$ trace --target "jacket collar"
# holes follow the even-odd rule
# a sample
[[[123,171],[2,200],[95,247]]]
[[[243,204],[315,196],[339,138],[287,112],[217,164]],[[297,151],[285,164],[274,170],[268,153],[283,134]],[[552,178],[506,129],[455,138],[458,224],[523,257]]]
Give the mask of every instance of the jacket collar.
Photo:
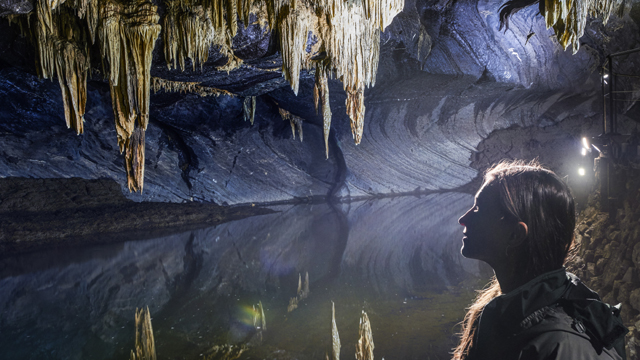
[[[628,331],[621,321],[618,308],[601,302],[599,296],[585,285],[574,275],[562,268],[541,275],[508,293],[497,297],[485,306],[479,323],[478,336],[483,337],[492,333],[507,337],[522,331],[522,321],[538,310],[556,304],[560,305],[569,316],[582,322],[585,326],[588,334],[602,346],[609,349],[623,337]]]

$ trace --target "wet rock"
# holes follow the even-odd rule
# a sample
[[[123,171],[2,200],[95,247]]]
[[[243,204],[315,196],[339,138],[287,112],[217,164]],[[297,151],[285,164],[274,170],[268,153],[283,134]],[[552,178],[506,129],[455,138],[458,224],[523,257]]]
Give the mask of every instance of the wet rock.
[[[629,301],[631,305],[635,310],[640,311],[640,288],[639,288],[632,291],[631,290]]]
[[[623,275],[622,281],[628,284],[635,284],[638,280],[637,272],[636,268],[632,267],[629,267],[626,271],[624,277]]]
[[[587,263],[587,272],[590,277],[592,277],[592,278],[597,276],[596,271],[596,264],[592,262],[588,262],[590,263]]]
[[[26,14],[33,10],[33,0],[0,0],[0,17],[9,15]]]
[[[636,267],[640,267],[640,242],[639,242],[634,245],[632,255],[632,260]]]
[[[601,258],[596,261],[594,272],[597,276],[602,275],[604,268],[607,263],[606,259],[602,258]],[[608,279],[607,275],[603,275],[604,276],[604,280],[605,282],[609,282],[609,277]]]
[[[593,263],[594,261],[594,251],[592,250],[588,250],[583,253],[584,258],[584,261],[588,263]]]

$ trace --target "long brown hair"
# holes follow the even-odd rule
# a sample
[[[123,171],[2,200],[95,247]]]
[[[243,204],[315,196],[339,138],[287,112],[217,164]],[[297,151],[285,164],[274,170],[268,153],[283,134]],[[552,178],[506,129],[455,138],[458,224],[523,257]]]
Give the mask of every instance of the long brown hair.
[[[528,233],[521,245],[508,252],[518,259],[518,268],[514,269],[530,280],[546,272],[558,269],[564,264],[573,242],[575,223],[575,205],[569,188],[555,173],[542,167],[536,160],[526,163],[520,160],[513,161],[501,161],[486,172],[483,186],[497,186],[501,205],[512,221],[526,223],[528,228]],[[486,287],[479,292],[473,303],[469,308],[461,324],[460,342],[453,352],[453,360],[466,360],[473,345],[478,320],[485,306],[496,297],[503,294],[495,275]]]

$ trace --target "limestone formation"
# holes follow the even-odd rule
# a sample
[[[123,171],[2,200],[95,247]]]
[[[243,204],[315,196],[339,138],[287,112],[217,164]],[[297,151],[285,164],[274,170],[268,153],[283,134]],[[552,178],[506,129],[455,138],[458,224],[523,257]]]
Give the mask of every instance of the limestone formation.
[[[148,307],[145,309],[136,309],[135,318],[135,325],[136,329],[135,338],[135,353],[133,349],[130,354],[130,360],[157,360],[156,355],[155,344],[151,322],[151,316]]]
[[[374,346],[372,335],[371,325],[368,317],[366,312],[362,311],[362,316],[360,320],[359,331],[360,337],[356,346],[356,353],[355,355],[357,360],[373,360],[374,358],[373,354]]]
[[[325,61],[320,61],[316,67],[314,91],[314,98],[316,113],[318,112],[319,103],[322,104],[323,128],[326,156],[327,160],[329,155],[328,142],[332,115],[330,105],[327,68]]]
[[[288,307],[288,312],[295,310],[298,306],[299,301],[307,298],[310,292],[309,289],[309,276],[307,271],[305,278],[304,285],[300,273],[299,276],[298,283],[297,296],[290,299]]]
[[[244,121],[250,120],[251,125],[253,125],[255,116],[256,104],[256,97],[252,96],[250,97],[246,97],[243,102],[243,109]]]
[[[234,97],[236,95],[226,90],[203,86],[198,82],[190,82],[172,81],[155,77],[151,77],[151,87],[156,94],[158,91],[187,93],[193,93],[203,97],[208,96],[218,96],[222,95]]]
[[[61,90],[65,112],[66,125],[80,134],[84,131],[84,117],[86,101],[86,84],[89,67],[88,38],[93,36],[95,27],[92,23],[95,18],[95,9],[84,2],[80,5],[76,16],[75,10],[66,6],[59,6],[58,1],[50,2],[46,0],[38,0],[36,6],[37,21],[36,32],[39,66],[39,70],[42,77],[52,79],[57,75]],[[86,18],[89,23],[91,34],[87,34],[85,26],[80,18]]]
[[[266,331],[266,321],[263,306],[260,300],[256,308],[255,304],[253,307],[254,314],[253,323],[255,329],[261,331]]]
[[[149,122],[150,71],[153,47],[161,29],[156,7],[151,2],[140,0],[125,5],[107,0],[101,4],[99,33],[103,58],[107,59],[109,66],[109,78],[113,110],[120,151],[125,153],[125,162],[127,173],[129,191],[142,191],[144,182],[144,133]]]
[[[212,45],[227,58],[227,62],[217,70],[230,72],[244,63],[232,50],[233,37],[238,33],[238,19],[248,26],[253,12],[258,23],[279,36],[279,46],[283,61],[282,73],[297,95],[299,87],[300,71],[316,68],[316,105],[322,101],[325,145],[327,158],[331,113],[329,102],[328,77],[340,78],[347,93],[346,106],[356,144],[360,143],[364,124],[364,88],[375,84],[379,52],[380,33],[404,7],[404,0],[361,0],[350,2],[339,0],[271,0],[264,2],[249,0],[166,0],[162,35],[167,68],[184,70],[187,57],[191,62],[192,70],[206,62]],[[157,7],[147,0],[133,0],[125,2],[110,0],[93,1],[87,0],[38,0],[36,5],[38,18],[37,37],[40,71],[44,78],[58,77],[61,87],[67,125],[79,134],[83,132],[87,77],[90,69],[89,48],[98,34],[105,75],[109,78],[115,124],[120,152],[124,153],[129,191],[142,191],[144,186],[145,134],[149,119],[149,93],[151,86],[150,70],[153,50],[161,29]],[[255,114],[255,97],[245,103],[246,119],[253,121]],[[302,118],[289,116],[293,133],[297,130],[302,141]],[[154,80],[153,89],[174,89],[179,87],[166,81]],[[182,84],[178,90],[202,92],[197,84]],[[309,37],[316,39],[310,46]]]
[[[296,129],[299,135],[300,141],[303,141],[303,135],[302,124],[304,120],[300,117],[292,114],[286,110],[279,108],[279,112],[283,120],[288,120],[291,126],[292,134],[294,141],[296,137]]]
[[[173,68],[177,70],[178,64],[183,72],[185,68],[185,58],[191,59],[193,71],[199,63],[202,68],[202,64],[207,61],[210,47],[214,43],[215,37],[215,32],[209,14],[202,5],[194,4],[190,1],[174,0],[169,0],[165,2],[166,6],[166,12],[163,22],[163,37],[165,57],[169,69]]]
[[[555,32],[558,42],[566,49],[571,44],[574,54],[579,50],[580,46],[579,39],[583,36],[588,16],[598,17],[602,19],[603,24],[606,25],[609,18],[612,13],[617,10],[623,8],[624,0],[546,0],[539,1],[540,7],[540,12],[544,15],[547,28],[552,28]],[[513,13],[526,6],[538,3],[538,1],[527,0],[523,1],[512,0],[505,4],[501,13],[501,22],[506,22],[508,27],[508,17]]]
[[[338,331],[335,319],[335,305],[333,301],[332,302],[332,356],[331,360],[339,360],[341,345]]]

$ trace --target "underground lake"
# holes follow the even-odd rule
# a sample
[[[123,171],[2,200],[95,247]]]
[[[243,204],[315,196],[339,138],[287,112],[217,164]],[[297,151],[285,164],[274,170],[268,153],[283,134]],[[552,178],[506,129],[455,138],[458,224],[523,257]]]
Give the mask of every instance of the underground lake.
[[[158,359],[322,359],[332,352],[332,304],[335,304],[335,321],[342,346],[340,352],[341,358],[352,358],[359,335],[359,319],[365,311],[370,321],[376,359],[448,359],[456,340],[457,326],[477,290],[488,281],[490,270],[477,261],[463,258],[460,254],[462,228],[456,221],[474,201],[471,194],[445,192],[419,196],[393,197],[354,202],[272,206],[273,213],[232,221],[212,227],[175,233],[153,239],[59,249],[17,255],[0,261],[0,354],[13,359],[127,359],[134,346],[136,309],[149,309]]]

